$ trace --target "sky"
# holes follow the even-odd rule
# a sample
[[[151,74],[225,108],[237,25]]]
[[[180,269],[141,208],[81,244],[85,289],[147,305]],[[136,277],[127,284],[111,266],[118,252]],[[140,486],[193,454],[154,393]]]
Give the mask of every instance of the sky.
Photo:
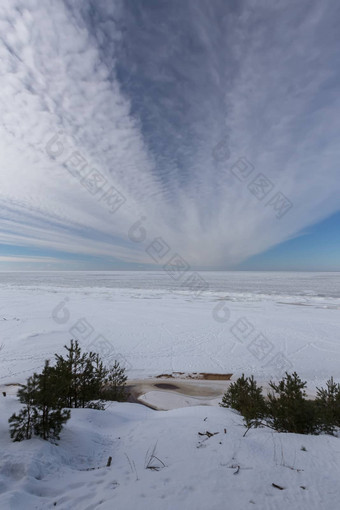
[[[334,0],[267,1],[263,0],[124,0],[1,0],[0,15],[0,270],[87,270],[154,269],[167,266],[213,270],[283,270],[340,271],[340,34],[340,4]]]

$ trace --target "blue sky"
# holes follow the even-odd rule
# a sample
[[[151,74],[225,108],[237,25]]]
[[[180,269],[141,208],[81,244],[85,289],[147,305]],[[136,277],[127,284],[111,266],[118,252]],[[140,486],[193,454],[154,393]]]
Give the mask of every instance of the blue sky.
[[[239,266],[240,269],[257,270],[312,271],[340,271],[340,213],[338,212],[322,222],[311,227],[302,234],[291,240],[281,244],[261,254],[252,257]]]
[[[0,140],[0,270],[127,269],[156,269],[169,261],[202,269],[294,270],[340,271],[340,181],[339,177],[340,87],[340,5],[333,1],[259,1],[189,0],[98,1],[4,0],[0,7],[0,63],[1,69]]]

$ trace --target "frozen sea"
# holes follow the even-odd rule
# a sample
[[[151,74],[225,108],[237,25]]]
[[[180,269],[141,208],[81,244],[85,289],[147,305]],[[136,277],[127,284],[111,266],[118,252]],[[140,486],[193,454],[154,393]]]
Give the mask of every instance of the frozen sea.
[[[310,389],[322,383],[331,375],[340,380],[340,273],[238,272],[217,272],[183,273],[118,271],[114,272],[0,272],[0,341],[1,383],[23,382],[33,370],[39,370],[46,358],[52,358],[72,338],[77,338],[83,347],[98,351],[109,361],[117,357],[126,367],[130,377],[144,377],[177,371],[187,372],[252,373],[261,380],[280,377],[285,370],[295,370],[308,381]]]
[[[177,275],[172,275],[164,271],[120,271],[100,272],[94,271],[88,272],[81,271],[77,272],[0,272],[0,288],[12,287],[47,288],[90,288],[158,290],[191,290],[191,280],[186,283],[190,274],[182,276],[178,282]],[[322,272],[318,273],[308,272],[229,272],[200,272],[199,274],[208,285],[211,292],[221,292],[231,294],[249,294],[275,296],[279,295],[286,296],[312,296],[321,297],[340,298],[340,272]]]

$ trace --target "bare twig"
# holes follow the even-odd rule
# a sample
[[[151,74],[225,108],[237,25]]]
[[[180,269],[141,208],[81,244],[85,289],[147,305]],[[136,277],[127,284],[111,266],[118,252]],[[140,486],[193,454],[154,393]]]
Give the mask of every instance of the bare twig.
[[[150,447],[147,451],[145,458],[145,469],[148,469],[158,471],[163,467],[167,467],[166,466],[162,460],[161,460],[155,455],[157,446],[157,442],[156,442],[152,450],[151,454],[149,454],[150,451]],[[156,459],[163,466],[152,465],[152,462]]]
[[[285,488],[278,485],[274,483],[272,483],[272,486],[280,490],[284,490]]]
[[[207,436],[209,438],[217,434],[219,434],[219,432],[212,433],[208,431],[207,431],[204,433],[198,432],[198,435],[203,436]]]
[[[136,477],[136,481],[140,480],[139,479],[135,464],[135,463],[133,460],[131,463],[131,461],[127,454],[125,452],[125,455],[128,461],[132,472],[135,473]]]

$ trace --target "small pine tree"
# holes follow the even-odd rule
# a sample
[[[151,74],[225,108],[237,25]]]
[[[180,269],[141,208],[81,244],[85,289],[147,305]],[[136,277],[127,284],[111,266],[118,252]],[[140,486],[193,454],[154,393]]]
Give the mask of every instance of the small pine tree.
[[[41,437],[46,440],[50,440],[54,441],[58,439],[63,426],[70,417],[70,411],[62,409],[61,403],[57,395],[56,388],[57,381],[54,369],[49,366],[49,362],[46,361],[42,374],[34,374],[28,380],[26,386],[19,390],[18,394],[20,402],[26,405],[18,415],[14,414],[9,418],[11,438],[15,441],[19,441],[31,438],[33,434]]]
[[[306,400],[306,393],[305,388],[307,383],[301,380],[297,373],[290,374],[286,373],[285,377],[277,384],[271,381],[269,385],[274,392],[268,394],[268,412],[267,423],[279,432],[289,432],[305,434],[317,432],[317,418],[313,401]]]
[[[60,440],[60,434],[64,425],[70,417],[70,411],[65,409],[58,409],[52,410],[44,406],[44,408],[39,410],[34,421],[34,431],[35,435],[39,436],[45,440],[49,440],[54,443],[56,440]]]
[[[121,401],[125,401],[128,396],[126,389],[126,385],[127,377],[125,373],[125,368],[121,366],[117,360],[115,360],[114,364],[108,369],[104,387],[102,391],[102,397],[106,400]]]
[[[86,355],[82,369],[82,375],[80,379],[79,392],[81,407],[88,407],[96,409],[104,409],[103,403],[101,400],[102,395],[101,394],[108,372],[98,354],[91,352]]]
[[[35,409],[32,407],[26,406],[17,414],[14,413],[9,419],[10,429],[10,435],[11,439],[15,442],[19,442],[25,440],[31,439],[32,435],[34,431],[35,415]]]
[[[99,355],[93,352],[86,353],[82,353],[78,341],[71,340],[70,346],[65,346],[67,352],[66,359],[61,355],[55,355],[56,359],[56,374],[60,382],[58,392],[63,402],[65,407],[76,408],[81,407],[102,409],[104,405],[100,401],[102,389],[105,383],[108,372],[104,367]]]
[[[337,427],[340,427],[340,384],[335,383],[332,376],[326,383],[327,388],[317,388],[317,395],[315,401],[318,416],[319,430],[333,435]]]
[[[221,406],[234,408],[243,415],[247,429],[254,426],[266,425],[279,432],[287,432],[305,434],[316,434],[323,432],[334,434],[336,428],[340,427],[340,384],[336,384],[332,376],[327,382],[326,388],[317,388],[317,396],[315,400],[308,400],[305,389],[307,383],[301,380],[297,373],[290,374],[286,372],[285,376],[277,383],[270,381],[269,386],[273,391],[268,394],[266,401],[262,394],[262,388],[257,388],[253,376],[246,378],[243,374],[236,382],[231,384],[222,399]]]
[[[14,413],[9,419],[10,429],[10,435],[13,441],[20,441],[31,438],[34,431],[34,425],[36,418],[36,410],[35,405],[36,399],[39,389],[39,378],[36,373],[29,377],[25,386],[22,387],[18,392],[18,397],[20,402],[26,406],[20,411],[18,415]]]
[[[63,403],[58,394],[58,380],[55,368],[49,366],[49,361],[46,361],[43,371],[39,376],[39,390],[36,398],[35,405],[37,412],[34,428],[35,434],[45,439],[58,440],[60,439],[59,435],[62,429],[63,424],[70,418],[70,411],[63,409]]]
[[[126,380],[125,369],[116,361],[109,371],[104,365],[99,355],[93,352],[82,353],[78,341],[71,340],[70,346],[65,346],[68,356],[55,355],[56,365],[52,368],[47,360],[41,374],[35,374],[29,378],[26,385],[18,393],[19,399],[25,406],[18,415],[14,414],[9,418],[11,438],[15,441],[31,438],[33,434],[53,441],[58,439],[63,426],[70,417],[70,411],[63,408],[83,407],[99,409],[104,409],[103,399],[126,400],[127,395],[125,389]]]
[[[242,375],[235,383],[231,383],[227,391],[224,395],[220,404],[223,407],[230,407],[235,409],[243,415],[245,422],[247,428],[259,426],[266,413],[266,404],[262,392],[262,387],[257,387],[257,384],[253,376],[249,377],[245,377],[243,373]]]
[[[81,396],[79,394],[84,368],[86,361],[86,355],[81,353],[81,349],[77,340],[75,342],[72,338],[70,342],[70,346],[64,346],[67,351],[67,355],[65,359],[62,355],[55,354],[56,362],[56,372],[58,380],[60,381],[59,394],[64,402],[64,406],[70,408],[75,408],[80,407]]]

